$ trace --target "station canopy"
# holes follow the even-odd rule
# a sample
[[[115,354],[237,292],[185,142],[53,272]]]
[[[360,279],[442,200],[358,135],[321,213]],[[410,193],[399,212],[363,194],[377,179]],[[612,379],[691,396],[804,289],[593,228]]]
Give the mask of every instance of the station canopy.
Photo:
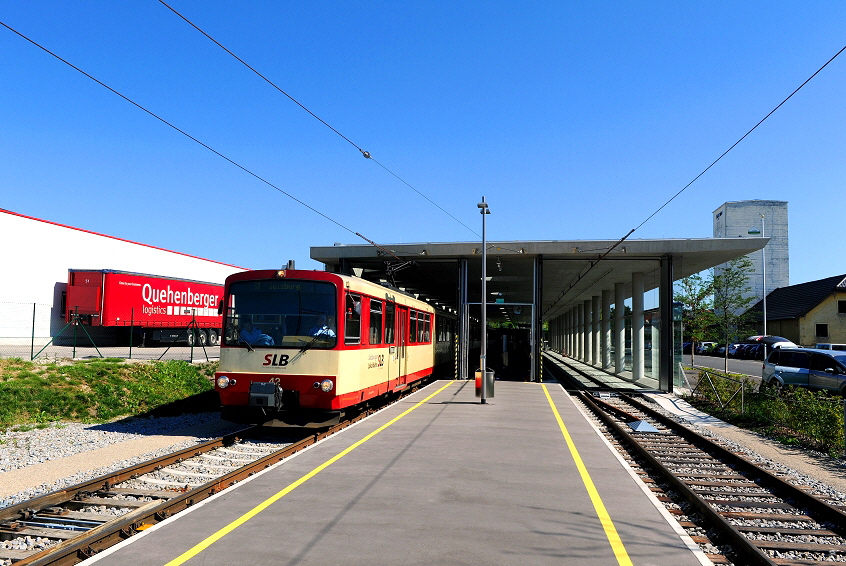
[[[609,240],[576,240],[487,242],[487,302],[501,305],[488,307],[488,320],[525,325],[530,324],[532,303],[535,292],[535,269],[539,272],[539,317],[544,321],[552,319],[618,283],[625,285],[627,299],[631,294],[632,273],[643,273],[645,292],[658,288],[661,259],[672,257],[673,278],[677,280],[762,249],[770,238],[749,237],[743,238],[659,239]],[[375,246],[364,244],[311,247],[311,258],[324,264],[327,271],[353,273],[371,281],[385,283],[426,300],[436,306],[456,312],[459,307],[461,282],[461,260],[467,260],[467,303],[481,303],[481,241],[467,242],[396,244]]]

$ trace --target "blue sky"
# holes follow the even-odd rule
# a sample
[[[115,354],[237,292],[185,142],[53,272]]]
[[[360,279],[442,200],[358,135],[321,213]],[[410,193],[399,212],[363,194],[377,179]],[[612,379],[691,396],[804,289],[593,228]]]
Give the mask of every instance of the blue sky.
[[[458,220],[442,212],[241,65],[158,2],[4,0],[0,19],[175,125],[352,230],[382,244],[476,240],[481,229],[476,204],[484,194],[493,210],[486,226],[490,240],[617,239],[642,222],[846,44],[846,2],[330,2],[173,0],[170,4]],[[355,235],[305,208],[164,125],[7,30],[0,27],[0,208],[249,268],[277,267],[294,258],[299,267],[318,268],[308,257],[310,246],[362,242]],[[791,284],[846,272],[838,257],[846,165],[846,58],[843,54],[679,198],[633,234],[632,238],[711,237],[713,209],[729,200],[770,199],[789,201]]]

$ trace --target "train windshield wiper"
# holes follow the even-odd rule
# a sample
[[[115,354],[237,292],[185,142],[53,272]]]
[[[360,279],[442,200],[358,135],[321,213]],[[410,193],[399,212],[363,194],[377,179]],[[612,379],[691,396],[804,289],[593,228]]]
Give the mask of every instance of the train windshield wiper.
[[[247,340],[244,339],[240,334],[240,332],[237,326],[231,326],[234,330],[237,337],[238,342],[244,344],[250,352],[254,351],[254,350]]]
[[[290,364],[295,362],[306,353],[307,350],[310,349],[321,335],[315,335],[310,341],[303,345],[295,356],[291,359]]]

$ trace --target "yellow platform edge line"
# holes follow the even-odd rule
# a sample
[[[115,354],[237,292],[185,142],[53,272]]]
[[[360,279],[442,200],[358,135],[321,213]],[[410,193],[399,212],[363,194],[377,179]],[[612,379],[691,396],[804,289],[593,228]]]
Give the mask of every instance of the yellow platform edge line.
[[[541,385],[567,444],[598,517],[617,560],[619,566],[634,566],[617,531],[586,468],[555,404],[545,384]]]
[[[164,565],[167,566],[177,566],[186,562],[206,549],[229,533],[241,526],[280,499],[328,467],[404,417],[430,400],[450,386],[454,382],[449,382],[428,396],[350,446],[290,484],[243,515],[211,535],[196,545]]]

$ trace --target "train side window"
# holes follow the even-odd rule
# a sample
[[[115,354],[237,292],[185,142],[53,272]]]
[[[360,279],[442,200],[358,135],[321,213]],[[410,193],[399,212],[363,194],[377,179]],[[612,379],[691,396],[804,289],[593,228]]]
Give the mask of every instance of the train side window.
[[[411,343],[417,341],[417,311],[413,310],[409,310],[409,342]]]
[[[428,313],[420,313],[423,319],[422,330],[420,338],[420,341],[428,343],[431,339],[431,315]]]
[[[385,305],[384,343],[389,344],[394,344],[395,340],[395,304],[390,302]]]
[[[370,344],[382,344],[382,339],[383,305],[381,301],[370,299],[369,341]]]
[[[437,331],[437,342],[450,342],[451,338],[450,334],[449,321],[441,316],[435,316]]]
[[[345,308],[346,312],[345,317],[345,344],[359,344],[361,341],[361,296],[347,292]]]

